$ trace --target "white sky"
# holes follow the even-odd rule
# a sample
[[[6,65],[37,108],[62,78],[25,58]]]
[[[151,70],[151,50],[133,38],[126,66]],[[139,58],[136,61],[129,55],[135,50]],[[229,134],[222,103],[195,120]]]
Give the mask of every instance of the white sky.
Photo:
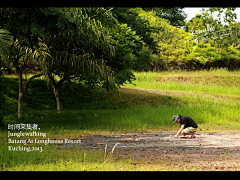
[[[186,20],[188,21],[189,20],[193,17],[198,13],[200,14],[200,10],[202,10],[201,6],[199,9],[199,7],[195,8],[196,7],[190,8],[186,7],[188,8],[184,8],[184,10],[188,16]],[[239,22],[240,22],[240,8],[236,8],[235,12],[237,13],[237,17],[236,21]],[[208,8],[203,8],[206,9],[210,9]]]

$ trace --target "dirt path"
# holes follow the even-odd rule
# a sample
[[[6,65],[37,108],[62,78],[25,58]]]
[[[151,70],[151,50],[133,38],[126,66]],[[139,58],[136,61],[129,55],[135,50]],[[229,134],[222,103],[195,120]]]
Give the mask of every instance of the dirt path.
[[[111,151],[113,147],[116,143],[120,143],[116,147],[114,153],[114,157],[121,158],[132,159],[137,165],[140,161],[146,163],[152,163],[165,162],[165,165],[169,165],[183,168],[191,166],[196,168],[196,170],[240,170],[240,132],[230,133],[197,132],[195,139],[179,138],[170,137],[176,133],[165,131],[159,131],[161,132],[141,133],[122,133],[107,135],[97,135],[84,137],[79,145],[87,149],[104,149],[107,144],[107,151]]]
[[[129,88],[121,87],[121,90],[124,91],[126,90],[131,91],[142,91],[150,93],[159,94],[169,96],[174,95],[172,96],[180,97],[188,95],[194,95],[194,96],[198,95],[202,97],[203,98],[210,99],[216,97],[221,99],[225,99],[226,97],[232,99],[230,100],[234,100],[239,101],[240,99],[239,97],[230,96],[226,95],[222,96],[224,95],[215,94],[204,92],[197,92],[185,91],[167,90],[155,89],[151,89],[133,88]]]

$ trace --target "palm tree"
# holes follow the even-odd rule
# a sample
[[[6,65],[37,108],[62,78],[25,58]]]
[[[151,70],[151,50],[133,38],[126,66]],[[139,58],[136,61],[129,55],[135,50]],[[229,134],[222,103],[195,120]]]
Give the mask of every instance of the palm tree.
[[[111,68],[106,66],[103,59],[111,57],[115,55],[115,49],[113,45],[111,45],[111,39],[107,32],[108,32],[107,28],[102,25],[102,21],[107,26],[106,24],[110,24],[112,20],[107,23],[107,19],[111,18],[108,11],[103,11],[103,8],[63,8],[61,12],[65,18],[64,22],[69,25],[70,23],[70,28],[67,28],[63,31],[54,34],[50,34],[48,38],[48,47],[50,47],[51,57],[53,58],[47,58],[46,62],[41,62],[44,73],[52,85],[57,104],[57,110],[61,110],[62,107],[60,99],[59,90],[60,86],[65,80],[69,80],[78,77],[83,77],[83,74],[94,75],[99,77],[99,79],[103,80],[107,90],[114,89],[116,88]],[[62,78],[57,82],[54,77],[56,74]],[[96,57],[96,52],[101,52],[100,56]],[[97,58],[102,59],[96,61]]]
[[[23,97],[27,90],[29,86],[30,81],[35,78],[39,77],[43,75],[42,73],[37,74],[29,78],[26,83],[24,89],[23,86],[23,79],[22,77],[25,66],[28,62],[28,61],[33,60],[44,61],[45,58],[46,60],[46,56],[50,56],[49,51],[46,45],[39,40],[39,48],[34,50],[28,47],[20,45],[18,40],[17,38],[15,42],[14,43],[13,38],[7,30],[1,29],[0,30],[0,53],[2,62],[7,66],[11,63],[15,66],[17,74],[18,74],[19,82],[19,87],[18,108],[18,118],[20,119],[23,115],[23,107],[22,105],[23,101]],[[21,57],[24,60],[20,60]]]
[[[3,7],[0,11],[3,17],[2,19],[4,23],[7,23],[6,27],[10,27],[13,32],[9,32],[6,30],[0,30],[0,53],[1,59],[6,65],[13,61],[16,68],[19,80],[18,118],[22,118],[22,98],[28,87],[31,80],[44,74],[46,79],[50,81],[53,88],[57,104],[57,109],[60,110],[61,106],[59,95],[59,90],[60,86],[65,80],[74,78],[75,77],[81,77],[83,73],[97,76],[104,81],[107,89],[115,89],[115,83],[112,74],[111,68],[106,66],[103,60],[115,55],[115,50],[111,38],[108,34],[109,28],[113,26],[115,20],[110,13],[110,9],[98,8],[33,8],[29,9],[25,8],[13,9],[9,8],[7,12]],[[20,58],[22,58],[23,64],[30,60],[37,60],[40,64],[42,71],[43,72],[30,78],[26,83],[24,90],[22,87],[22,74],[24,66],[20,66]],[[26,36],[19,34],[11,23],[18,22],[17,18],[21,18],[32,15],[35,14],[30,19],[34,26],[28,26],[28,31]],[[45,26],[46,20],[42,21],[42,17],[47,17],[43,19],[48,19],[51,15],[51,20],[55,21]],[[55,74],[61,77],[60,81],[56,82],[54,78]],[[11,11],[15,14],[11,16]],[[26,24],[22,24],[24,29]],[[43,41],[38,37],[38,36],[42,37]],[[22,41],[18,41],[18,36]],[[37,31],[35,27],[39,27]],[[32,42],[35,38],[36,42]],[[23,42],[26,38],[26,43]],[[11,17],[13,20],[9,21]],[[24,23],[24,21],[19,21]]]

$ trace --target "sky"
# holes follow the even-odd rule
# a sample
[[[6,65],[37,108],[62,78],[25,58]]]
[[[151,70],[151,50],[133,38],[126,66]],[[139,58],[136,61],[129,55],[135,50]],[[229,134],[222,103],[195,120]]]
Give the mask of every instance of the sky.
[[[188,16],[186,20],[188,21],[189,20],[193,17],[198,13],[200,14],[200,10],[202,10],[202,8],[198,8],[192,7],[194,8],[184,8],[184,10]],[[237,13],[237,17],[236,21],[239,22],[240,22],[240,8],[236,8],[235,12]],[[208,8],[203,8],[206,9],[210,9]]]

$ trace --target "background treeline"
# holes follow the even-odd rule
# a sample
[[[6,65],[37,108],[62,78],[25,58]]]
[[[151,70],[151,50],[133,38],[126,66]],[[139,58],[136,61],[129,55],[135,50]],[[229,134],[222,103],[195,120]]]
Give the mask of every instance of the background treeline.
[[[208,14],[216,11],[221,13],[226,9],[225,15],[232,15],[234,8],[214,8],[210,8],[209,12],[198,14],[188,22],[185,21],[187,17],[182,8],[178,7],[172,8],[163,8],[156,7],[152,8],[74,8],[77,9],[84,9],[84,13],[94,20],[99,21],[104,28],[105,34],[107,31],[108,37],[112,40],[111,45],[118,49],[115,57],[106,64],[112,67],[116,65],[115,69],[119,69],[119,73],[115,74],[119,77],[124,74],[120,69],[126,69],[126,67],[137,71],[149,71],[147,70],[158,71],[180,69],[195,70],[217,68],[225,67],[230,70],[239,69],[239,34],[240,24],[233,21],[227,25],[223,25],[212,18],[212,14]],[[197,35],[191,31],[198,32],[196,31],[207,29],[210,24],[215,30],[211,32],[213,36],[207,39],[203,37],[198,42],[192,37]],[[54,8],[61,12],[70,12],[69,8]],[[101,55],[95,49],[93,53],[97,60]],[[15,68],[10,64],[7,71],[14,72]],[[28,25],[25,24],[22,31],[30,31]],[[51,21],[48,15],[46,20]],[[32,13],[38,13],[35,11],[31,10]],[[123,82],[120,77],[119,83]],[[45,10],[51,8],[40,8]],[[118,60],[118,63],[111,63]],[[86,48],[81,48],[86,52]],[[130,76],[129,71],[127,76]],[[7,12],[3,10],[1,12]],[[42,33],[40,28],[40,33]]]
[[[134,54],[137,61],[133,69],[137,71],[148,70],[158,71],[179,69],[182,70],[195,70],[217,68],[226,68],[230,70],[239,69],[240,67],[239,34],[240,24],[232,20],[234,15],[233,8],[210,8],[210,10],[201,14],[198,14],[188,22],[183,21],[186,17],[181,8],[174,8],[180,14],[176,15],[173,12],[168,12],[168,16],[164,16],[165,13],[158,12],[162,9],[160,8],[116,8],[114,11],[120,21],[131,27],[142,40],[143,44],[141,51]],[[213,13],[217,13],[220,15],[225,13],[227,25],[223,25],[220,19],[213,19]],[[203,33],[199,34],[199,30],[204,31]],[[175,15],[172,17],[169,15]]]

